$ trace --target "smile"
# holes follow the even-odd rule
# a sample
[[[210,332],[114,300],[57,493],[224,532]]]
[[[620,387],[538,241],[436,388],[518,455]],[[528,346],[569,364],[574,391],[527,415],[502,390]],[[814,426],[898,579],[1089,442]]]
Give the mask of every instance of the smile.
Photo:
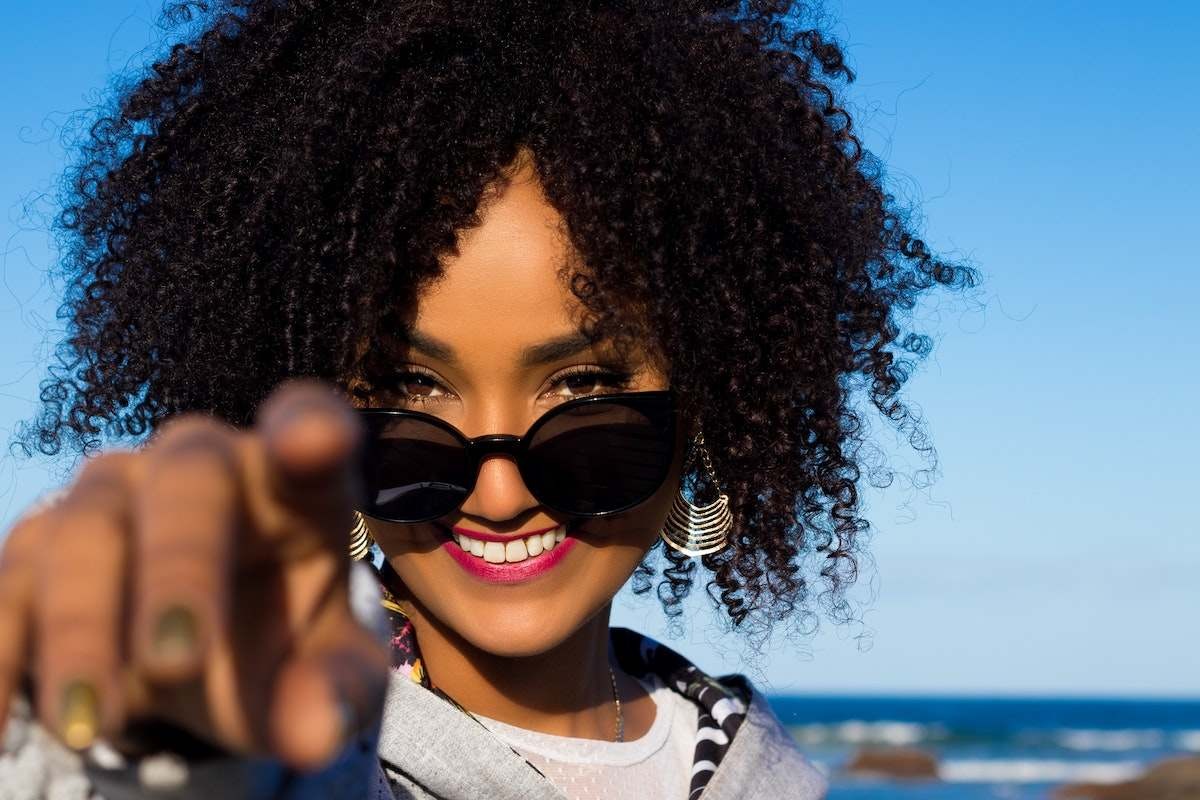
[[[472,576],[489,583],[515,583],[529,580],[546,572],[559,563],[578,541],[568,535],[565,525],[560,526],[519,538],[491,537],[487,539],[474,537],[458,531],[448,532],[443,547],[456,562]]]
[[[554,549],[566,536],[565,525],[523,538],[506,540],[506,542],[481,540],[459,533],[452,534],[462,550],[493,564],[522,562],[529,558],[535,558]]]

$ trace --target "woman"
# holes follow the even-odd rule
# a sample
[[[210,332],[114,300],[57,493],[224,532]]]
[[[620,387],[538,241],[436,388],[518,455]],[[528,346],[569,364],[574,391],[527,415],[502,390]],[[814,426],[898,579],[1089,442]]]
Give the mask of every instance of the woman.
[[[612,599],[624,582],[657,594],[671,614],[699,578],[735,625],[752,630],[814,614],[814,600],[838,616],[855,570],[859,426],[855,388],[902,429],[917,430],[896,394],[928,342],[899,323],[923,289],[972,285],[974,273],[932,257],[892,207],[831,89],[847,72],[837,47],[801,25],[808,12],[787,2],[432,2],[233,0],[214,7],[173,7],[192,35],[120,94],[85,142],[60,222],[73,281],[64,310],[72,325],[24,443],[53,455],[70,446],[92,456],[60,497],[27,514],[6,540],[0,574],[0,716],[12,715],[0,780],[29,796],[202,797],[819,798],[825,784],[744,677],[711,678],[662,645],[608,624]],[[149,434],[141,448],[97,452],[105,442]]]

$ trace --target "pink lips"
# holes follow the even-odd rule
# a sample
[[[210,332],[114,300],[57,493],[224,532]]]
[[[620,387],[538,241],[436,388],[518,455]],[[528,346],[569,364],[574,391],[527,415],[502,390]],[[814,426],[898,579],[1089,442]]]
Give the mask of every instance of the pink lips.
[[[492,563],[462,550],[458,543],[452,539],[445,540],[442,546],[463,569],[474,577],[489,583],[517,583],[530,580],[548,571],[558,564],[574,546],[578,540],[568,535],[551,550],[519,562]],[[502,537],[497,540],[505,541],[513,537]],[[476,535],[482,540],[486,537]]]

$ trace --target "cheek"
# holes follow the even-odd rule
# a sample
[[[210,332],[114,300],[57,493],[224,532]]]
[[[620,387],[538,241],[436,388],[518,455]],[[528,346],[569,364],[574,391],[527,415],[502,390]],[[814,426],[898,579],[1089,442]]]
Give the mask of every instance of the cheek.
[[[369,529],[373,537],[389,560],[394,556],[407,555],[431,551],[439,545],[434,529],[429,524],[407,525],[376,520],[368,520]]]

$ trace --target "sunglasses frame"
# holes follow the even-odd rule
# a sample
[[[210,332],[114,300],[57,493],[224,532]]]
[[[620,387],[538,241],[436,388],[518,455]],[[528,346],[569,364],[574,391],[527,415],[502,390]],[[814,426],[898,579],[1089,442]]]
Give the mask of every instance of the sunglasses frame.
[[[672,457],[665,467],[658,486],[666,479],[675,456],[679,409],[673,389],[601,394],[568,400],[545,412],[532,423],[523,435],[501,434],[487,434],[469,438],[452,424],[432,414],[411,409],[389,408],[361,408],[355,409],[368,431],[373,430],[372,419],[397,418],[414,419],[434,426],[448,433],[462,446],[472,477],[462,501],[453,509],[421,519],[398,519],[360,510],[365,516],[384,521],[405,524],[417,524],[431,521],[458,509],[475,489],[483,459],[490,455],[499,454],[512,457],[528,490],[543,505],[560,513],[579,518],[599,518],[621,513],[644,503],[649,496],[616,509],[588,513],[563,511],[544,501],[530,484],[523,467],[530,442],[545,424],[569,410],[598,403],[614,403],[639,410],[650,409],[645,415],[653,421],[666,421],[665,433],[671,442]]]

